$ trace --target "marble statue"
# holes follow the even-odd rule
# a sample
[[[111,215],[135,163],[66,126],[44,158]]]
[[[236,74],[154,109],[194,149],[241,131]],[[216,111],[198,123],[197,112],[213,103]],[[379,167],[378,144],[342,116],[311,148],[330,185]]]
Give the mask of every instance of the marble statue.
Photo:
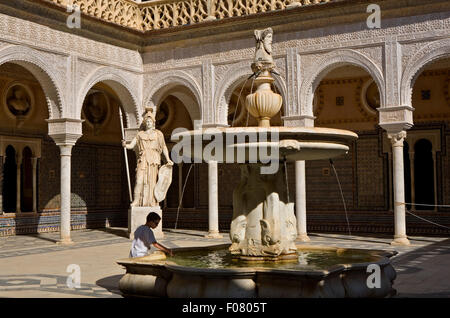
[[[272,47],[273,31],[271,28],[267,28],[263,30],[255,30],[254,34],[256,42],[256,47],[254,61],[251,66],[254,73],[256,73],[260,71],[269,70],[269,71],[274,70],[275,66],[272,55]]]
[[[129,149],[133,149],[137,147],[137,156],[136,181],[134,191],[134,199],[130,206],[134,207],[153,207],[158,206],[160,201],[164,200],[167,189],[170,186],[173,163],[170,158],[163,134],[160,130],[155,129],[155,115],[151,108],[147,108],[143,118],[143,123],[139,132],[129,145],[123,142],[123,146]],[[161,154],[163,154],[167,163],[161,167]]]

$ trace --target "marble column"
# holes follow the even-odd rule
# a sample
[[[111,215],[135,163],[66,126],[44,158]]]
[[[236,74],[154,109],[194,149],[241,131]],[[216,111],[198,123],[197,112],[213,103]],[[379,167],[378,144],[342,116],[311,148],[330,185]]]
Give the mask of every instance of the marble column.
[[[21,213],[21,173],[22,157],[21,153],[18,152],[16,155],[16,203],[16,213]]]
[[[60,202],[61,210],[61,217],[60,240],[59,244],[69,244],[73,243],[70,236],[71,224],[71,157],[72,145],[59,145],[60,149],[61,169],[61,204]]]
[[[37,164],[38,158],[34,157],[33,159],[32,157],[32,171],[33,181],[32,179],[33,185],[33,212],[36,213],[37,213]]]
[[[307,234],[307,229],[306,206],[306,198],[305,165],[305,161],[296,161],[295,164],[296,196],[295,205],[296,206],[297,228],[297,234],[298,232],[297,240],[304,242],[308,242],[310,240]]]
[[[222,238],[222,235],[219,234],[219,229],[218,206],[218,161],[208,161],[208,196],[209,210],[208,208],[209,213],[208,218],[209,230],[206,236],[208,238]]]
[[[406,131],[401,131],[397,133],[388,133],[388,138],[391,140],[393,157],[393,178],[394,200],[394,221],[395,231],[394,240],[390,243],[393,245],[411,245],[406,235],[406,226],[405,203],[404,171],[403,148],[403,143],[406,136]]]
[[[47,120],[49,133],[48,134],[55,142],[60,149],[61,180],[60,185],[60,194],[61,198],[60,207],[60,240],[57,244],[69,244],[73,243],[70,236],[71,226],[70,217],[71,219],[71,155],[72,149],[76,142],[82,135],[82,124],[83,120],[67,118],[60,118],[58,119],[51,119]]]

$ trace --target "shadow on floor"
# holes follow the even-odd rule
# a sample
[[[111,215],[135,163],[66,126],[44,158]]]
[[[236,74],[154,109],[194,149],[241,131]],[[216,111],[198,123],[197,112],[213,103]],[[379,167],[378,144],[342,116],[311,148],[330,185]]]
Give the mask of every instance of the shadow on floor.
[[[344,240],[355,241],[381,244],[390,245],[391,241],[392,241],[393,237],[392,235],[379,234],[361,233],[355,233],[355,235],[347,236],[343,233],[330,233],[308,233],[309,236],[312,236],[324,238],[332,238],[328,235],[340,235],[335,239]],[[430,237],[430,239],[422,238],[424,237],[419,238],[413,237],[408,237],[411,243],[414,244],[415,242],[436,243],[436,240],[440,237]]]
[[[189,236],[204,237],[204,235],[208,232],[202,233],[197,233],[189,232],[189,230],[175,229],[169,229],[165,228],[164,231],[167,232],[178,234],[189,235]]]
[[[424,255],[431,255],[436,256],[440,255],[449,254],[450,248],[450,239],[447,239],[440,242],[438,242],[407,252],[405,252],[393,258],[393,263],[401,265],[412,261]]]
[[[98,228],[96,230],[112,234],[120,237],[127,238],[128,238],[128,229],[126,228]]]
[[[406,293],[400,293],[395,296],[395,298],[450,298],[450,290],[441,292],[433,293],[426,293],[422,294]]]
[[[333,235],[333,233],[308,233],[308,236],[313,237],[319,237],[324,239],[335,240],[347,240],[353,242],[363,242],[381,244],[389,245],[390,243],[381,240],[388,238],[386,237],[380,236],[376,236],[360,235],[360,233],[357,233],[357,236],[347,236],[346,238],[345,234],[340,233],[338,237],[332,237],[327,234]],[[361,239],[357,237],[363,237],[367,239]]]
[[[56,243],[60,240],[56,239],[50,238],[37,233],[35,234],[25,233],[27,234],[18,234],[14,235],[17,237],[24,236],[29,237],[33,237],[41,240],[48,241],[54,243]],[[47,233],[46,235],[48,235]]]
[[[114,275],[97,280],[95,284],[100,287],[107,289],[110,292],[114,294],[122,296],[122,294],[119,289],[119,282],[123,275]]]

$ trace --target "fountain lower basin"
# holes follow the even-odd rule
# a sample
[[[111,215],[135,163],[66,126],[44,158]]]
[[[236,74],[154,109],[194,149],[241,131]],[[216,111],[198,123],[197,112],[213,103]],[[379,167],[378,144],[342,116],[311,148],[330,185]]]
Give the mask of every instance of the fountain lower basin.
[[[177,249],[173,258],[155,255],[139,258],[122,259],[116,262],[126,268],[126,273],[120,281],[119,288],[125,297],[210,298],[312,298],[331,297],[335,298],[352,297],[385,297],[396,293],[392,287],[396,273],[389,260],[397,252],[375,250],[344,249],[340,248],[297,246],[299,261],[254,263],[238,262],[228,252],[228,244],[210,247]],[[372,272],[366,270],[371,263],[380,267],[380,288],[369,288],[367,282]]]

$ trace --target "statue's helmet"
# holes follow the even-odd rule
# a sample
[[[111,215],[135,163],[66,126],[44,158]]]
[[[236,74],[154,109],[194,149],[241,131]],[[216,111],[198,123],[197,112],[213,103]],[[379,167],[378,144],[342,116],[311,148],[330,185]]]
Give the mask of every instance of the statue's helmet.
[[[155,124],[155,108],[153,107],[146,107],[145,110],[145,112],[143,116],[143,121],[145,122],[147,118],[150,118]]]

